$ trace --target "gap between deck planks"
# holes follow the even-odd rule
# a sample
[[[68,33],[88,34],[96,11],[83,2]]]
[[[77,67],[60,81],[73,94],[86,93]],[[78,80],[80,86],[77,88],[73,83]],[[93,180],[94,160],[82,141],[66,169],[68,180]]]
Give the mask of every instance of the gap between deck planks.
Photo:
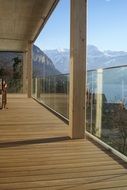
[[[28,99],[22,95],[8,95],[8,110],[0,110],[0,190],[15,190],[19,189],[28,190],[97,190],[123,190],[127,189],[127,174],[126,163],[104,149],[103,147],[97,146],[93,143],[87,140],[70,140],[68,137],[68,126],[54,115],[32,99]]]

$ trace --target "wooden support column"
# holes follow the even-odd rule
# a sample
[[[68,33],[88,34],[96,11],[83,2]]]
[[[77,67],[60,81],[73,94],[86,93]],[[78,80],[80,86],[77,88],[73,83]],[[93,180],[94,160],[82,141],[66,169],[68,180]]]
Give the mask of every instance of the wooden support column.
[[[80,138],[84,138],[85,128],[85,98],[86,70],[86,1],[84,0],[71,0],[71,26],[70,55],[70,87],[69,108],[69,136],[74,139]]]
[[[28,98],[30,98],[32,93],[32,43],[29,43],[28,45],[27,60],[27,71],[28,83],[27,92]]]
[[[23,54],[23,92],[24,94],[27,93],[27,55],[25,51]]]

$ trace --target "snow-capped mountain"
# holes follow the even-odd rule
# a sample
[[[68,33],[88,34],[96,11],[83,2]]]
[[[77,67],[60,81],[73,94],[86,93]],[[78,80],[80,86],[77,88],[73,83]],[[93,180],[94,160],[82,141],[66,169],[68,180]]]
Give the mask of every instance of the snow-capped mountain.
[[[109,50],[105,51],[100,51],[96,46],[92,45],[88,45],[87,50],[87,69],[90,70],[101,68],[106,68],[118,66],[123,65],[127,65],[127,52],[121,51],[113,51]],[[66,49],[60,50],[54,49],[56,50],[44,50],[45,53],[52,61],[57,70],[58,70],[62,73],[68,73],[69,71],[70,52],[68,49]]]
[[[87,52],[87,66],[88,70],[102,68],[106,68],[118,66],[125,65],[127,65],[127,52],[121,51],[113,51],[109,50],[105,51],[100,51],[97,47],[92,45],[88,45]]]
[[[52,61],[56,69],[60,71],[62,73],[68,73],[69,71],[69,65],[70,57],[70,53],[68,49],[56,49],[54,50],[44,50],[44,52]]]

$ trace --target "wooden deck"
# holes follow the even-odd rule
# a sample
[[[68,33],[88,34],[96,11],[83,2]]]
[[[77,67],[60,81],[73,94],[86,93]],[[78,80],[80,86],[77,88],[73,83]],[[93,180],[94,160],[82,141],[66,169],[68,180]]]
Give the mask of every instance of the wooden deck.
[[[95,144],[87,140],[70,140],[67,136],[67,125],[32,99],[28,99],[23,96],[9,96],[8,105],[8,110],[0,110],[0,190],[17,190],[21,189],[28,190],[116,190],[127,190],[127,173],[126,164],[121,160],[110,153],[109,153]]]

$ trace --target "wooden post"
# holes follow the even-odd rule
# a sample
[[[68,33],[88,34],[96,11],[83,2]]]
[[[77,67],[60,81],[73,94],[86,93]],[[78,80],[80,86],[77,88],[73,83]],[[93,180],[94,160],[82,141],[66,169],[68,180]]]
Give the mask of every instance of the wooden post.
[[[101,138],[102,126],[102,109],[103,99],[102,95],[103,91],[103,69],[97,69],[97,87],[96,92],[97,90],[96,95],[96,119],[95,132],[96,136]]]
[[[35,78],[35,96],[38,100],[40,97],[41,91],[40,86],[41,88],[40,82],[41,84],[41,79],[39,78]]]
[[[29,99],[31,97],[32,89],[32,43],[29,43],[28,45],[27,60],[27,69],[28,83],[27,94]]]
[[[24,94],[27,93],[27,59],[26,52],[24,52],[23,55],[23,92]]]
[[[69,109],[69,136],[72,138],[84,138],[85,132],[85,98],[86,70],[86,1],[84,0],[71,0],[71,26],[70,55],[70,83],[70,88]]]

